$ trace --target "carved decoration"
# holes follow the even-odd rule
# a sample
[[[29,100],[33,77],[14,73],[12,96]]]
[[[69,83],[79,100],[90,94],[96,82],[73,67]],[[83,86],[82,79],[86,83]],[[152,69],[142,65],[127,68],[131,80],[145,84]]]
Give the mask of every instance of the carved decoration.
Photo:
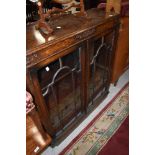
[[[58,51],[63,48],[65,49],[67,44],[67,46],[68,46],[72,44],[73,42],[73,38],[69,38],[69,39],[64,40],[60,43],[53,44],[52,47],[52,51]],[[74,37],[76,41],[78,41],[82,39],[84,39],[90,36],[91,35],[93,35],[96,31],[96,29],[94,28],[89,30],[88,30],[82,33],[78,34],[75,36]],[[37,62],[36,63],[40,60],[40,58],[39,54],[34,53],[32,54],[28,56],[27,55],[26,61],[28,66],[29,65],[33,64],[33,62]],[[45,35],[46,34],[44,34],[41,32],[42,35],[47,39]],[[48,55],[49,56],[52,54]],[[51,53],[51,50],[50,51]]]
[[[86,38],[91,35],[95,33],[96,31],[96,29],[94,28],[92,29],[91,29],[82,33],[75,36],[75,39],[82,39]]]
[[[31,55],[26,58],[27,65],[31,64],[33,61],[36,61],[40,59],[36,53],[35,53]]]

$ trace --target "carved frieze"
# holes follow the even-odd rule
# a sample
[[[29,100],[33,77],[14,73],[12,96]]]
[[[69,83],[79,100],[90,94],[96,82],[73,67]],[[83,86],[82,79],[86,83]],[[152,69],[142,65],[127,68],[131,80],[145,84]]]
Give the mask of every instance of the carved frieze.
[[[96,31],[96,29],[94,28],[89,30],[88,30],[82,33],[76,35],[75,38],[76,39],[82,39],[86,38],[91,35],[95,33]]]

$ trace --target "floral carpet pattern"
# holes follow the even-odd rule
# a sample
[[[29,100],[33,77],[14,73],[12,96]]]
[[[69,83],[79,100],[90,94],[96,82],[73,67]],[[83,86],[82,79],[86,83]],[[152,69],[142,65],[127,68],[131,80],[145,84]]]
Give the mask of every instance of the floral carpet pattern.
[[[59,154],[72,155],[96,155],[106,144],[109,140],[115,133],[127,117],[129,114],[129,98],[128,100],[129,92],[129,87],[127,84],[120,93],[109,103],[107,108],[100,113],[93,121],[93,122],[86,131],[82,132],[82,133],[74,143],[72,142],[71,146],[68,147],[62,152]]]

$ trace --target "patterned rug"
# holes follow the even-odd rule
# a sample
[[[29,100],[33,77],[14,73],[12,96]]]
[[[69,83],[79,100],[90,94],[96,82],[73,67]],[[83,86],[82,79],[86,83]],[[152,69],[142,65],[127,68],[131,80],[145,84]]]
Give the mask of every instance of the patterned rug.
[[[129,92],[129,87],[127,83],[122,89],[112,100],[89,124],[68,146],[59,154],[62,155],[95,155],[99,153],[100,151],[107,143],[116,132],[122,124],[129,114],[129,98],[128,100]]]

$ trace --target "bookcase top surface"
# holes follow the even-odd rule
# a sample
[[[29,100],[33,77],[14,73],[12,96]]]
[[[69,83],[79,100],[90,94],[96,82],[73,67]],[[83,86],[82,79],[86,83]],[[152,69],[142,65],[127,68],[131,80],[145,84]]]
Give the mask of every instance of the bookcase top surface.
[[[73,36],[77,34],[92,28],[96,26],[115,19],[120,15],[115,13],[111,14],[112,13],[106,13],[102,10],[100,9],[94,8],[87,11],[87,18],[85,17],[76,16],[71,14],[67,15],[60,16],[59,18],[52,20],[49,21],[49,24],[54,30],[53,34],[46,34],[39,30],[35,30],[37,29],[35,27],[37,23],[32,23],[26,26],[26,53],[29,54],[36,50],[44,48],[46,46],[52,45],[52,44],[69,37]]]

